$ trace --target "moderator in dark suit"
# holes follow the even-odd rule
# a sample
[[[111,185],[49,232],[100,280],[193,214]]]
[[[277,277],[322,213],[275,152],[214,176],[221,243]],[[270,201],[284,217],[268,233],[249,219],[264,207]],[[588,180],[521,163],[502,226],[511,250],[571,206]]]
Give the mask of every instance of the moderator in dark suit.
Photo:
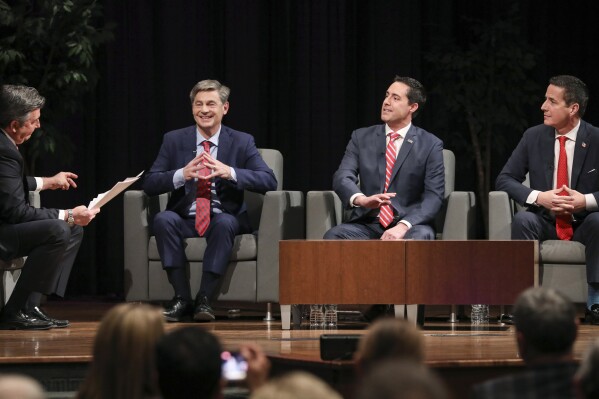
[[[62,172],[51,178],[39,179],[44,186],[38,188],[36,178],[24,176],[24,161],[17,146],[29,139],[35,130],[40,127],[40,110],[46,101],[34,88],[22,86],[6,85],[0,89],[0,171],[0,259],[7,261],[20,257],[28,256],[10,299],[0,314],[0,329],[42,329],[67,326],[69,321],[53,319],[39,308],[42,294],[53,294],[64,295],[72,266],[83,236],[83,225],[88,224],[98,211],[90,211],[83,206],[67,211],[55,209],[37,208],[30,205],[28,201],[29,190],[77,187],[73,180],[77,176],[69,172]]]
[[[325,235],[324,239],[370,239],[374,238],[391,239],[403,238],[426,239],[434,239],[433,221],[442,204],[444,197],[444,168],[442,151],[443,147],[442,141],[427,131],[411,124],[412,116],[426,100],[421,84],[410,78],[396,78],[388,90],[383,103],[381,118],[386,124],[362,128],[354,131],[340,165],[333,178],[333,188],[340,198],[344,207],[351,208],[351,215],[348,221],[329,230]],[[393,167],[388,192],[397,194],[390,198],[384,196],[386,165],[386,130],[405,131],[401,146]],[[394,221],[385,230],[378,221],[379,206],[389,200],[393,209]],[[409,228],[405,234],[400,236],[386,236],[385,232],[404,222]],[[356,206],[356,195],[373,199],[368,206]]]
[[[596,206],[599,201],[599,129],[582,120],[588,97],[585,85],[575,77],[559,76],[551,79],[547,92],[546,99],[541,108],[544,114],[545,124],[532,127],[526,131],[496,180],[496,189],[507,192],[516,202],[527,207],[527,212],[516,212],[512,225],[512,239],[558,240],[553,209],[559,209],[563,206],[568,206],[567,213],[571,215],[573,231],[572,240],[586,244],[587,280],[589,284],[589,300],[588,307],[598,303],[597,291],[593,286],[599,284],[599,213]],[[569,187],[571,193],[563,197],[556,195],[559,190],[555,186],[555,172],[558,162],[559,145],[556,138],[561,135],[575,137],[575,141],[570,139],[573,156],[569,170]],[[574,91],[579,88],[580,95],[567,104],[564,99],[565,90]],[[529,187],[523,184],[528,173]]]
[[[276,189],[277,183],[273,172],[265,163],[258,151],[251,135],[231,129],[221,124],[222,117],[227,113],[229,89],[213,79],[197,83],[190,96],[196,125],[167,133],[154,164],[145,176],[143,188],[148,195],[172,192],[166,210],[157,214],[153,222],[153,230],[164,269],[175,292],[175,299],[164,312],[167,321],[179,321],[193,314],[195,321],[210,321],[215,318],[209,303],[212,299],[221,276],[225,273],[236,235],[251,232],[244,199],[244,189],[261,193]],[[210,222],[204,235],[207,243],[203,259],[202,280],[196,298],[195,309],[192,309],[189,281],[185,272],[186,259],[183,239],[199,235],[195,228],[195,206],[198,172],[204,165],[211,170],[212,192],[210,200]],[[211,142],[210,155],[206,156],[202,144],[205,140]]]

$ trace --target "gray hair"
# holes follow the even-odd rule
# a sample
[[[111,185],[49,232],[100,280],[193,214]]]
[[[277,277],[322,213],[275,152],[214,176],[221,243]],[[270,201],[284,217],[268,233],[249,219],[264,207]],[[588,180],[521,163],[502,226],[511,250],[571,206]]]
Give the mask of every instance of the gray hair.
[[[538,354],[566,354],[571,351],[577,335],[576,310],[571,301],[561,293],[553,289],[540,287],[526,289],[517,299],[514,308],[514,321],[516,329],[523,334],[527,344]]]
[[[16,120],[21,126],[28,120],[30,112],[43,107],[45,103],[45,98],[39,94],[36,88],[19,85],[3,85],[0,90],[0,127],[4,128],[8,126],[11,122]]]
[[[216,80],[212,80],[203,80],[197,83],[192,89],[190,93],[190,100],[192,104],[198,92],[203,91],[217,91],[221,101],[224,105],[228,100],[230,93],[230,89]]]

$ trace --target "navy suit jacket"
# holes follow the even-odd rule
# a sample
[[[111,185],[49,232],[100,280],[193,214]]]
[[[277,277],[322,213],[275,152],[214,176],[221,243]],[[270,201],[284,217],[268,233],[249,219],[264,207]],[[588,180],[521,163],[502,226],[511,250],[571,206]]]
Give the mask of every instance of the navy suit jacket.
[[[224,211],[238,217],[246,211],[244,200],[244,190],[248,190],[261,193],[277,189],[277,182],[273,172],[266,164],[258,152],[253,137],[248,134],[234,130],[222,125],[219,139],[217,159],[221,162],[235,169],[237,182],[219,178],[215,178],[215,188]],[[149,195],[156,195],[168,192],[172,193],[166,208],[179,213],[183,218],[187,216],[192,202],[195,198],[197,184],[193,179],[188,181],[181,187],[175,190],[173,183],[173,177],[176,171],[189,163],[196,155],[196,125],[172,131],[165,134],[159,153],[153,165],[144,177],[143,190]]]
[[[34,190],[37,186],[34,178],[24,176],[24,161],[17,148],[4,133],[0,130],[0,258],[7,260],[12,258],[19,245],[17,241],[17,236],[14,232],[14,225],[32,221],[58,218],[58,209],[42,208],[35,208],[29,204],[28,190]]]
[[[519,204],[524,205],[529,194],[534,190],[545,191],[553,189],[553,176],[555,165],[554,147],[555,143],[555,128],[544,125],[537,125],[527,130],[496,180],[496,190],[505,191]],[[583,194],[593,194],[599,204],[599,129],[584,121],[581,121],[575,144],[574,156],[569,187]],[[546,208],[531,206],[527,210],[537,213],[541,213],[544,218],[555,219]],[[579,221],[583,220],[589,212],[584,211],[574,215],[575,219]],[[530,187],[523,185],[527,172],[529,175]]]
[[[394,165],[390,185],[387,191],[397,193],[392,202],[396,216],[414,225],[431,225],[443,202],[445,185],[442,141],[432,134],[418,127],[412,125],[408,131]],[[353,132],[340,166],[333,178],[333,187],[345,207],[350,207],[349,201],[352,195],[360,192],[368,196],[384,192],[386,163],[385,159],[386,145],[385,124],[358,129]],[[368,214],[372,210],[361,207],[353,207],[349,222],[357,221]]]

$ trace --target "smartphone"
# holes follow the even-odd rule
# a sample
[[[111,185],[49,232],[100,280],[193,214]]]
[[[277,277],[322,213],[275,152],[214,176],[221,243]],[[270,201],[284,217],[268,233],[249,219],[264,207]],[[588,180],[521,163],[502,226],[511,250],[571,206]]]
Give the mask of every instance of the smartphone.
[[[224,378],[228,381],[240,381],[245,379],[247,375],[248,364],[246,359],[238,352],[223,351],[221,354],[222,366],[222,374]]]

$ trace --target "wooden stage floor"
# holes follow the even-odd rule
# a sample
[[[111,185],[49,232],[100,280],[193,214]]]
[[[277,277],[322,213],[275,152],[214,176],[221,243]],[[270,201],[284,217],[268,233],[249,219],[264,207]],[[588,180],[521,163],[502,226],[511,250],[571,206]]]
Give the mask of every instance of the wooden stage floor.
[[[42,381],[50,392],[75,391],[83,376],[91,357],[94,336],[100,319],[107,310],[116,303],[88,301],[49,301],[44,308],[54,317],[67,318],[72,322],[69,328],[44,331],[0,331],[0,372],[23,372],[34,376]],[[499,375],[516,371],[523,366],[516,347],[513,327],[492,322],[487,328],[473,329],[467,321],[453,324],[445,321],[450,307],[427,306],[426,321],[422,331],[425,343],[426,363],[436,370],[446,382],[455,398],[466,397],[471,384]],[[240,318],[227,318],[226,310],[219,310],[216,323],[193,324],[211,331],[219,337],[225,349],[234,350],[243,342],[253,342],[261,346],[272,362],[272,375],[293,369],[302,369],[310,371],[325,379],[343,393],[350,392],[354,376],[353,361],[321,361],[319,339],[321,334],[364,334],[368,324],[357,321],[341,320],[338,330],[312,330],[304,328],[282,331],[280,321],[265,322],[256,311],[242,311]],[[599,326],[591,326],[582,324],[575,346],[575,355],[578,360],[591,342],[599,337]],[[167,323],[167,330],[177,329],[187,323]],[[491,314],[498,314],[498,309],[492,308]]]

